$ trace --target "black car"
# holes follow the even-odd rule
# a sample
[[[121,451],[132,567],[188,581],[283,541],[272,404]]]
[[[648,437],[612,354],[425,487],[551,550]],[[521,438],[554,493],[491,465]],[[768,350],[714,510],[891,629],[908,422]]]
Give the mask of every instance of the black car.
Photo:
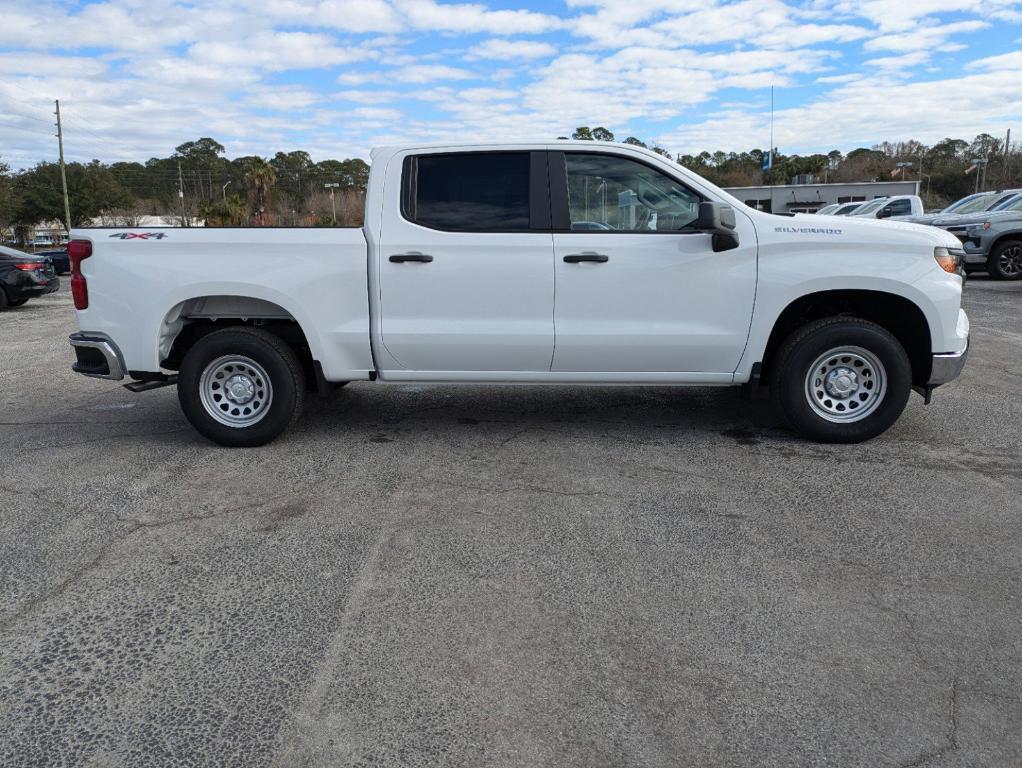
[[[54,292],[59,289],[59,280],[52,262],[48,259],[26,254],[14,249],[0,246],[0,309],[20,306],[31,298]]]
[[[70,260],[65,247],[58,250],[50,250],[37,252],[34,255],[41,258],[47,258],[51,260],[58,275],[70,274],[71,270]]]

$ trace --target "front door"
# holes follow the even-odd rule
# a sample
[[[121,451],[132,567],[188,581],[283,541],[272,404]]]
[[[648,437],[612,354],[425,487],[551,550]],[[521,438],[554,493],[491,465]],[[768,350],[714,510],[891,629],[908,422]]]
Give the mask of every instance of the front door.
[[[737,210],[739,247],[715,253],[711,247],[711,236],[694,230],[699,203],[705,199],[677,178],[639,157],[597,152],[550,153],[556,283],[554,372],[658,372],[732,374],[743,354],[750,326],[756,285],[756,238],[752,223]]]
[[[502,371],[515,372],[549,371],[553,350],[554,280],[545,152],[520,151],[419,154],[403,158],[400,168],[388,169],[387,182],[402,184],[401,210],[388,211],[383,217],[379,255],[382,342],[396,370],[432,372]]]

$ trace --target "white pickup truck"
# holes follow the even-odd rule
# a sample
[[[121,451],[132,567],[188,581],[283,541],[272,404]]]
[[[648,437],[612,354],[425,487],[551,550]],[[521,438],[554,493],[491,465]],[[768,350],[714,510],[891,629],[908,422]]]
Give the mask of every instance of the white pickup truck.
[[[134,391],[176,382],[183,412],[198,431],[217,443],[233,446],[261,445],[280,435],[299,415],[306,389],[324,391],[350,381],[688,385],[719,386],[768,384],[783,415],[804,435],[821,441],[856,442],[876,436],[897,421],[913,389],[924,395],[958,375],[965,361],[970,326],[962,306],[961,242],[938,228],[840,217],[773,215],[753,210],[707,181],[650,151],[623,144],[556,142],[391,147],[373,151],[363,228],[76,229],[69,250],[73,262],[72,289],[80,331],[70,337],[82,375],[118,380],[128,376]]]
[[[863,217],[881,219],[899,217],[920,216],[924,215],[924,206],[921,198],[916,195],[897,195],[875,199],[862,205],[850,213],[850,217]]]

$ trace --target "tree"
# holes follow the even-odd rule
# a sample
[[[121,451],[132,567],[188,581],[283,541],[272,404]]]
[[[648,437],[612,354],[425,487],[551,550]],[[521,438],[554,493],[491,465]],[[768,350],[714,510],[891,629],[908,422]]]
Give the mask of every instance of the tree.
[[[645,148],[647,148],[646,143],[633,136],[628,136],[624,141],[624,143]]]
[[[574,131],[571,138],[574,140],[593,140],[593,134],[590,128],[586,126],[579,126]]]
[[[116,179],[109,168],[94,160],[88,164],[70,163],[66,165],[67,183],[72,226],[82,226],[88,224],[105,210],[129,207],[132,201],[131,195]],[[22,225],[33,226],[44,221],[64,221],[64,208],[59,164],[42,162],[35,167],[18,175],[16,183],[20,198],[15,219]]]
[[[246,173],[246,179],[251,186],[255,199],[256,220],[257,226],[263,226],[266,206],[273,187],[276,181],[276,172],[273,166],[262,157],[254,157],[249,161]]]
[[[246,201],[240,193],[233,193],[220,202],[207,203],[200,206],[200,214],[205,220],[207,226],[241,226],[247,217],[248,209]]]
[[[597,127],[592,130],[592,136],[593,140],[607,142],[613,142],[615,138],[614,134],[607,129],[601,126],[602,127]]]
[[[8,227],[15,221],[18,204],[18,197],[13,177],[10,172],[10,166],[0,161],[0,227]]]

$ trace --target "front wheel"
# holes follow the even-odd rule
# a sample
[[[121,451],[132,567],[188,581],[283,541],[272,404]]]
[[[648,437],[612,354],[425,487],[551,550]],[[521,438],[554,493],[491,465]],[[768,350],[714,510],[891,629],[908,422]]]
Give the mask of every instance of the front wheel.
[[[276,336],[260,329],[245,327],[234,327],[211,333],[199,340],[185,355],[179,372],[178,385],[179,402],[188,420],[202,435],[221,445],[233,447],[251,447],[266,444],[282,434],[298,417],[302,408],[304,389],[303,368],[291,348]]]
[[[1017,280],[1022,279],[1022,240],[1009,240],[1000,244],[992,251],[988,260],[988,273],[993,277],[1004,280]]]
[[[911,364],[904,349],[895,337],[879,325],[856,318],[835,317],[814,322],[794,332],[782,345],[777,356],[773,383],[775,400],[782,414],[803,435],[822,442],[849,443],[865,441],[885,432],[899,417],[907,404],[912,382]]]

